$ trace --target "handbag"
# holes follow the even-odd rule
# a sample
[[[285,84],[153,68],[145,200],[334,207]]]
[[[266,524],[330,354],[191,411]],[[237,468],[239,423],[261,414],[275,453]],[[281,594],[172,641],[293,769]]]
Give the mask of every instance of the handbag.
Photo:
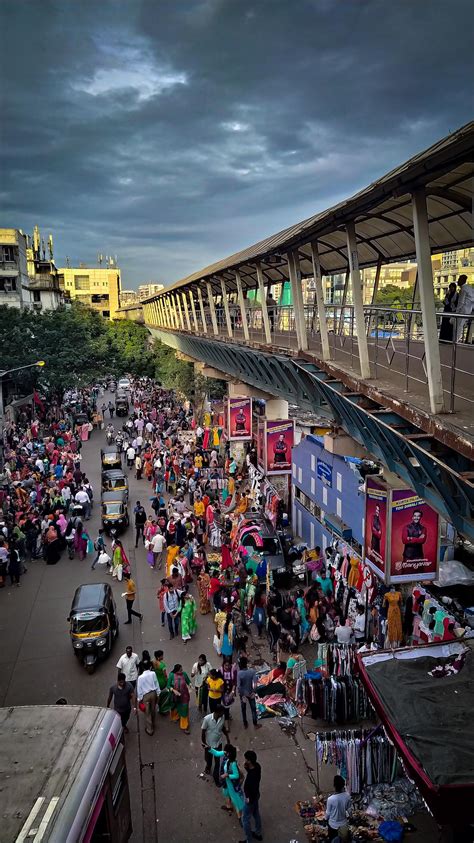
[[[140,701],[138,705],[140,711],[145,712],[146,712],[146,707],[143,701]]]
[[[122,564],[119,564],[117,567],[117,574],[116,574],[118,582],[122,581],[123,575],[123,568]]]
[[[221,641],[217,633],[214,635],[213,642],[213,646],[216,651],[217,655],[221,655]]]
[[[94,542],[89,538],[87,542],[87,553],[89,554],[93,552],[94,550]]]
[[[149,567],[154,567],[154,555],[152,551],[150,550],[148,550],[147,555],[147,563],[151,566]]]

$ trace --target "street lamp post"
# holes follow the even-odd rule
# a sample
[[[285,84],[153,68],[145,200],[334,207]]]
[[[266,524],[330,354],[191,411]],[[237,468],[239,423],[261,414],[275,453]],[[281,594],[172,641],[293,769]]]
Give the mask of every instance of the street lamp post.
[[[45,361],[41,360],[33,363],[17,367],[7,370],[0,370],[0,468],[3,469],[3,461],[4,441],[3,437],[4,431],[3,423],[4,415],[3,392],[3,378],[11,374],[23,370],[36,367],[45,367]]]

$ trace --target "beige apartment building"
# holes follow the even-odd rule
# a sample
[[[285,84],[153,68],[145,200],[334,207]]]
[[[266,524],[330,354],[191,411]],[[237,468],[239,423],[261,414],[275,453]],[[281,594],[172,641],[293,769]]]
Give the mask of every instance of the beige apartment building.
[[[105,318],[115,319],[117,310],[120,306],[121,282],[121,270],[111,259],[107,267],[89,267],[84,264],[80,263],[78,267],[59,267],[59,282],[61,287],[70,298],[86,305],[99,313]]]

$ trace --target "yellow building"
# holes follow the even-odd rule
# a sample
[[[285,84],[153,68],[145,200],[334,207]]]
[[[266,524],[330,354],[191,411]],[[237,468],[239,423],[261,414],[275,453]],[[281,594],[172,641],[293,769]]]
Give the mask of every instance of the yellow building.
[[[116,312],[120,306],[121,280],[121,270],[115,265],[109,265],[105,267],[89,267],[81,263],[78,267],[63,267],[58,269],[60,285],[63,290],[70,295],[71,300],[76,300],[90,307],[100,313],[103,317],[112,319],[116,318]]]

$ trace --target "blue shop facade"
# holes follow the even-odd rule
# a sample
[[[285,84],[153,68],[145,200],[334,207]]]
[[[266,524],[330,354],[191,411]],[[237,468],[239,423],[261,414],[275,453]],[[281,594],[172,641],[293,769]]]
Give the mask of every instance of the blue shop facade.
[[[308,434],[292,450],[292,524],[294,533],[310,548],[320,545],[323,550],[336,539],[343,539],[358,555],[362,554],[364,532],[365,498],[363,487],[363,480],[358,470],[361,460],[355,458],[336,455],[324,449],[324,438],[313,434]]]

